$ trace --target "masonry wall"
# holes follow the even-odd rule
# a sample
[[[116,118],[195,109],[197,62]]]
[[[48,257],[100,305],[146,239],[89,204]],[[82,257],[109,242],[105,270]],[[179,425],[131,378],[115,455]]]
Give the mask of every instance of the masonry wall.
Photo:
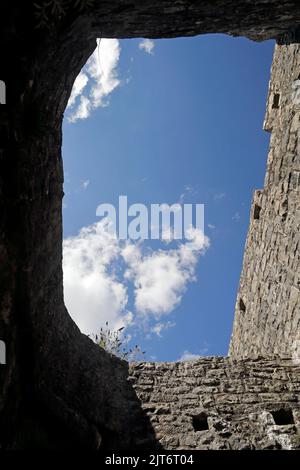
[[[271,132],[270,147],[264,189],[255,192],[252,205],[250,225],[246,244],[239,290],[237,298],[233,331],[230,348],[230,355],[237,358],[278,355],[300,357],[300,245],[300,141],[299,137],[300,121],[300,46],[296,44],[287,46],[276,46],[272,68],[266,116],[264,126],[265,130]]]
[[[1,79],[7,84],[7,104],[0,109],[0,335],[7,345],[7,364],[0,369],[0,448],[79,448],[130,449],[142,446],[174,448],[262,448],[297,447],[296,427],[298,422],[299,370],[288,361],[234,362],[220,358],[206,358],[194,364],[133,364],[128,382],[126,365],[106,354],[79,331],[69,316],[63,303],[62,266],[62,219],[63,178],[61,152],[63,114],[74,80],[94,48],[96,37],[175,37],[217,32],[244,36],[255,40],[276,39],[282,43],[300,39],[300,6],[297,0],[219,1],[217,6],[211,1],[200,2],[160,0],[145,2],[134,0],[95,2],[88,10],[74,9],[74,2],[66,2],[66,15],[61,20],[50,15],[48,27],[38,27],[35,2],[1,2],[0,9],[7,6],[8,12],[0,13],[1,69]],[[299,168],[297,99],[299,46],[277,47],[273,71],[273,87],[280,89],[280,101],[268,113],[266,127],[273,128],[268,174],[264,192],[255,194],[261,207],[250,227],[239,300],[231,348],[232,356],[240,357],[265,353],[272,355],[278,351],[290,354],[293,350],[290,344],[296,344],[299,319],[298,236],[299,229],[298,184]],[[294,424],[273,425],[272,408],[284,409],[283,416],[293,415]],[[195,430],[192,425],[193,416],[199,424],[207,422],[208,429]]]
[[[129,380],[133,387],[152,426],[147,435],[147,429],[141,421],[140,427],[134,417],[134,407],[132,413],[136,425],[132,428],[134,448],[149,444],[172,450],[177,449],[300,449],[300,366],[289,360],[279,359],[268,359],[235,361],[229,358],[215,357],[206,357],[195,362],[177,363],[136,363],[131,365]]]

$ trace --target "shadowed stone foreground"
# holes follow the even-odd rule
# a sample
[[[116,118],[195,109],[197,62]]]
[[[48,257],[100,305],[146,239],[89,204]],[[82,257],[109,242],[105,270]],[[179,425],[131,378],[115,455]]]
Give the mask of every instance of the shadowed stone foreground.
[[[299,311],[299,116],[298,108],[299,46],[291,43],[299,41],[300,1],[269,0],[195,1],[152,0],[148,2],[133,0],[95,1],[92,7],[81,11],[69,5],[62,21],[50,19],[48,28],[37,28],[34,2],[2,0],[0,6],[1,79],[6,83],[6,104],[0,106],[0,338],[6,345],[6,365],[0,365],[0,444],[2,448],[103,449],[164,448],[291,448],[299,446],[294,429],[298,424],[299,369],[286,359],[232,362],[223,358],[204,358],[196,364],[141,364],[131,366],[130,375],[126,364],[108,355],[79,331],[64,306],[62,264],[62,218],[63,174],[61,152],[63,115],[75,78],[95,47],[95,37],[176,37],[216,32],[244,36],[257,41],[274,38],[282,45],[276,49],[266,126],[267,130],[273,130],[265,190],[256,193],[241,282],[230,352],[234,358],[281,355],[298,357]]]

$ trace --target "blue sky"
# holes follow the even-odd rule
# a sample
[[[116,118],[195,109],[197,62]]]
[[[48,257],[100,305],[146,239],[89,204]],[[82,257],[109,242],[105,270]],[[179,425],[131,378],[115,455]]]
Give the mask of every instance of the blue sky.
[[[221,35],[208,35],[193,38],[147,41],[141,39],[101,41],[94,55],[75,83],[63,127],[63,154],[65,177],[65,193],[63,214],[65,246],[64,254],[65,292],[66,303],[72,316],[85,333],[108,320],[113,327],[126,326],[126,334],[146,351],[146,359],[174,360],[191,355],[227,355],[253,190],[263,187],[269,137],[262,129],[271,61],[274,45],[272,41],[258,44],[242,38],[232,38]],[[120,246],[118,242],[110,240],[101,233],[95,208],[102,203],[117,204],[119,195],[127,195],[129,204],[174,203],[205,203],[205,233],[209,240],[209,248],[193,252],[189,266],[181,264],[180,244],[144,241],[141,245]],[[150,276],[153,290],[146,290]]]

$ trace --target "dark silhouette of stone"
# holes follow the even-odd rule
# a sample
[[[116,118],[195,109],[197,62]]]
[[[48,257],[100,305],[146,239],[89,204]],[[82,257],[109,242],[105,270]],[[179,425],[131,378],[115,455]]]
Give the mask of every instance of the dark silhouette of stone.
[[[96,37],[165,37],[188,36],[213,32],[244,36],[257,41],[273,38],[282,44],[299,40],[300,6],[298,1],[285,1],[279,0],[196,2],[188,0],[114,1],[95,1],[94,6],[82,11],[69,7],[63,19],[49,18],[49,27],[39,26],[34,2],[2,0],[0,8],[1,78],[6,84],[6,105],[0,105],[0,334],[7,347],[7,365],[0,365],[0,443],[3,448],[73,447],[113,449],[130,448],[133,441],[142,448],[159,446],[148,414],[144,411],[128,377],[127,364],[108,355],[80,332],[66,311],[63,300],[62,255],[62,191],[63,176],[61,156],[62,126],[63,115],[74,80],[94,48]]]

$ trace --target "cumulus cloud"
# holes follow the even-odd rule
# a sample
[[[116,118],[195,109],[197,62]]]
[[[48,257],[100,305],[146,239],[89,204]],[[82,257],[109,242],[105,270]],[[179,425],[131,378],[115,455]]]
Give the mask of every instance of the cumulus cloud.
[[[86,64],[87,72],[94,81],[95,82],[92,87],[90,95],[92,100],[93,107],[105,106],[108,103],[106,99],[111,92],[121,83],[117,76],[117,67],[120,56],[120,47],[118,39],[102,39],[101,42],[98,42],[98,46]]]
[[[91,112],[91,108],[92,108],[90,100],[85,96],[80,96],[80,99],[78,104],[71,114],[68,118],[69,122],[73,123],[80,119],[85,119],[89,117]]]
[[[200,256],[209,247],[209,240],[198,229],[190,229],[188,241],[180,243],[173,249],[146,250],[142,242],[136,243],[119,240],[113,235],[107,231],[106,219],[80,230],[78,235],[64,240],[63,249],[64,291],[65,302],[70,314],[81,330],[87,334],[95,333],[108,321],[111,328],[115,329],[130,325],[134,326],[147,324],[151,320],[155,319],[157,323],[150,328],[150,333],[160,336],[167,329],[176,325],[169,321],[162,321],[161,318],[169,314],[180,302],[189,282],[196,281],[195,270]],[[128,308],[128,289],[134,296],[134,306],[132,313]]]
[[[87,75],[82,71],[81,71],[79,75],[77,77],[73,85],[72,91],[68,103],[67,107],[73,107],[75,103],[77,98],[83,91],[87,84],[89,79]]]
[[[90,116],[91,112],[98,107],[103,107],[109,105],[109,96],[120,84],[117,68],[120,56],[120,47],[118,39],[104,39],[97,39],[97,47],[85,66],[78,76],[74,83],[71,95],[68,104],[68,108],[70,112],[67,118],[69,122],[73,123],[80,119],[85,119]]]
[[[195,270],[200,254],[204,252],[209,245],[208,239],[198,229],[191,229],[190,238],[188,242],[180,244],[178,248],[174,249],[153,251],[143,256],[139,247],[135,245],[134,252],[130,252],[128,257],[128,250],[124,255],[129,267],[124,275],[134,283],[135,303],[135,307],[138,313],[144,315],[153,315],[156,319],[169,313],[180,303],[182,296],[186,289],[188,283],[195,280]]]
[[[139,44],[139,48],[140,50],[144,50],[147,53],[151,55],[155,54],[154,53],[155,44],[153,40],[147,39],[143,39]]]
[[[82,229],[76,237],[64,239],[63,251],[64,291],[65,302],[70,314],[83,333],[89,334],[97,332],[104,323],[108,320],[111,328],[115,329],[128,324],[132,318],[131,314],[126,308],[128,300],[126,286],[119,281],[112,268],[113,262],[117,259],[119,252],[118,242],[104,230],[104,222],[103,221]]]

